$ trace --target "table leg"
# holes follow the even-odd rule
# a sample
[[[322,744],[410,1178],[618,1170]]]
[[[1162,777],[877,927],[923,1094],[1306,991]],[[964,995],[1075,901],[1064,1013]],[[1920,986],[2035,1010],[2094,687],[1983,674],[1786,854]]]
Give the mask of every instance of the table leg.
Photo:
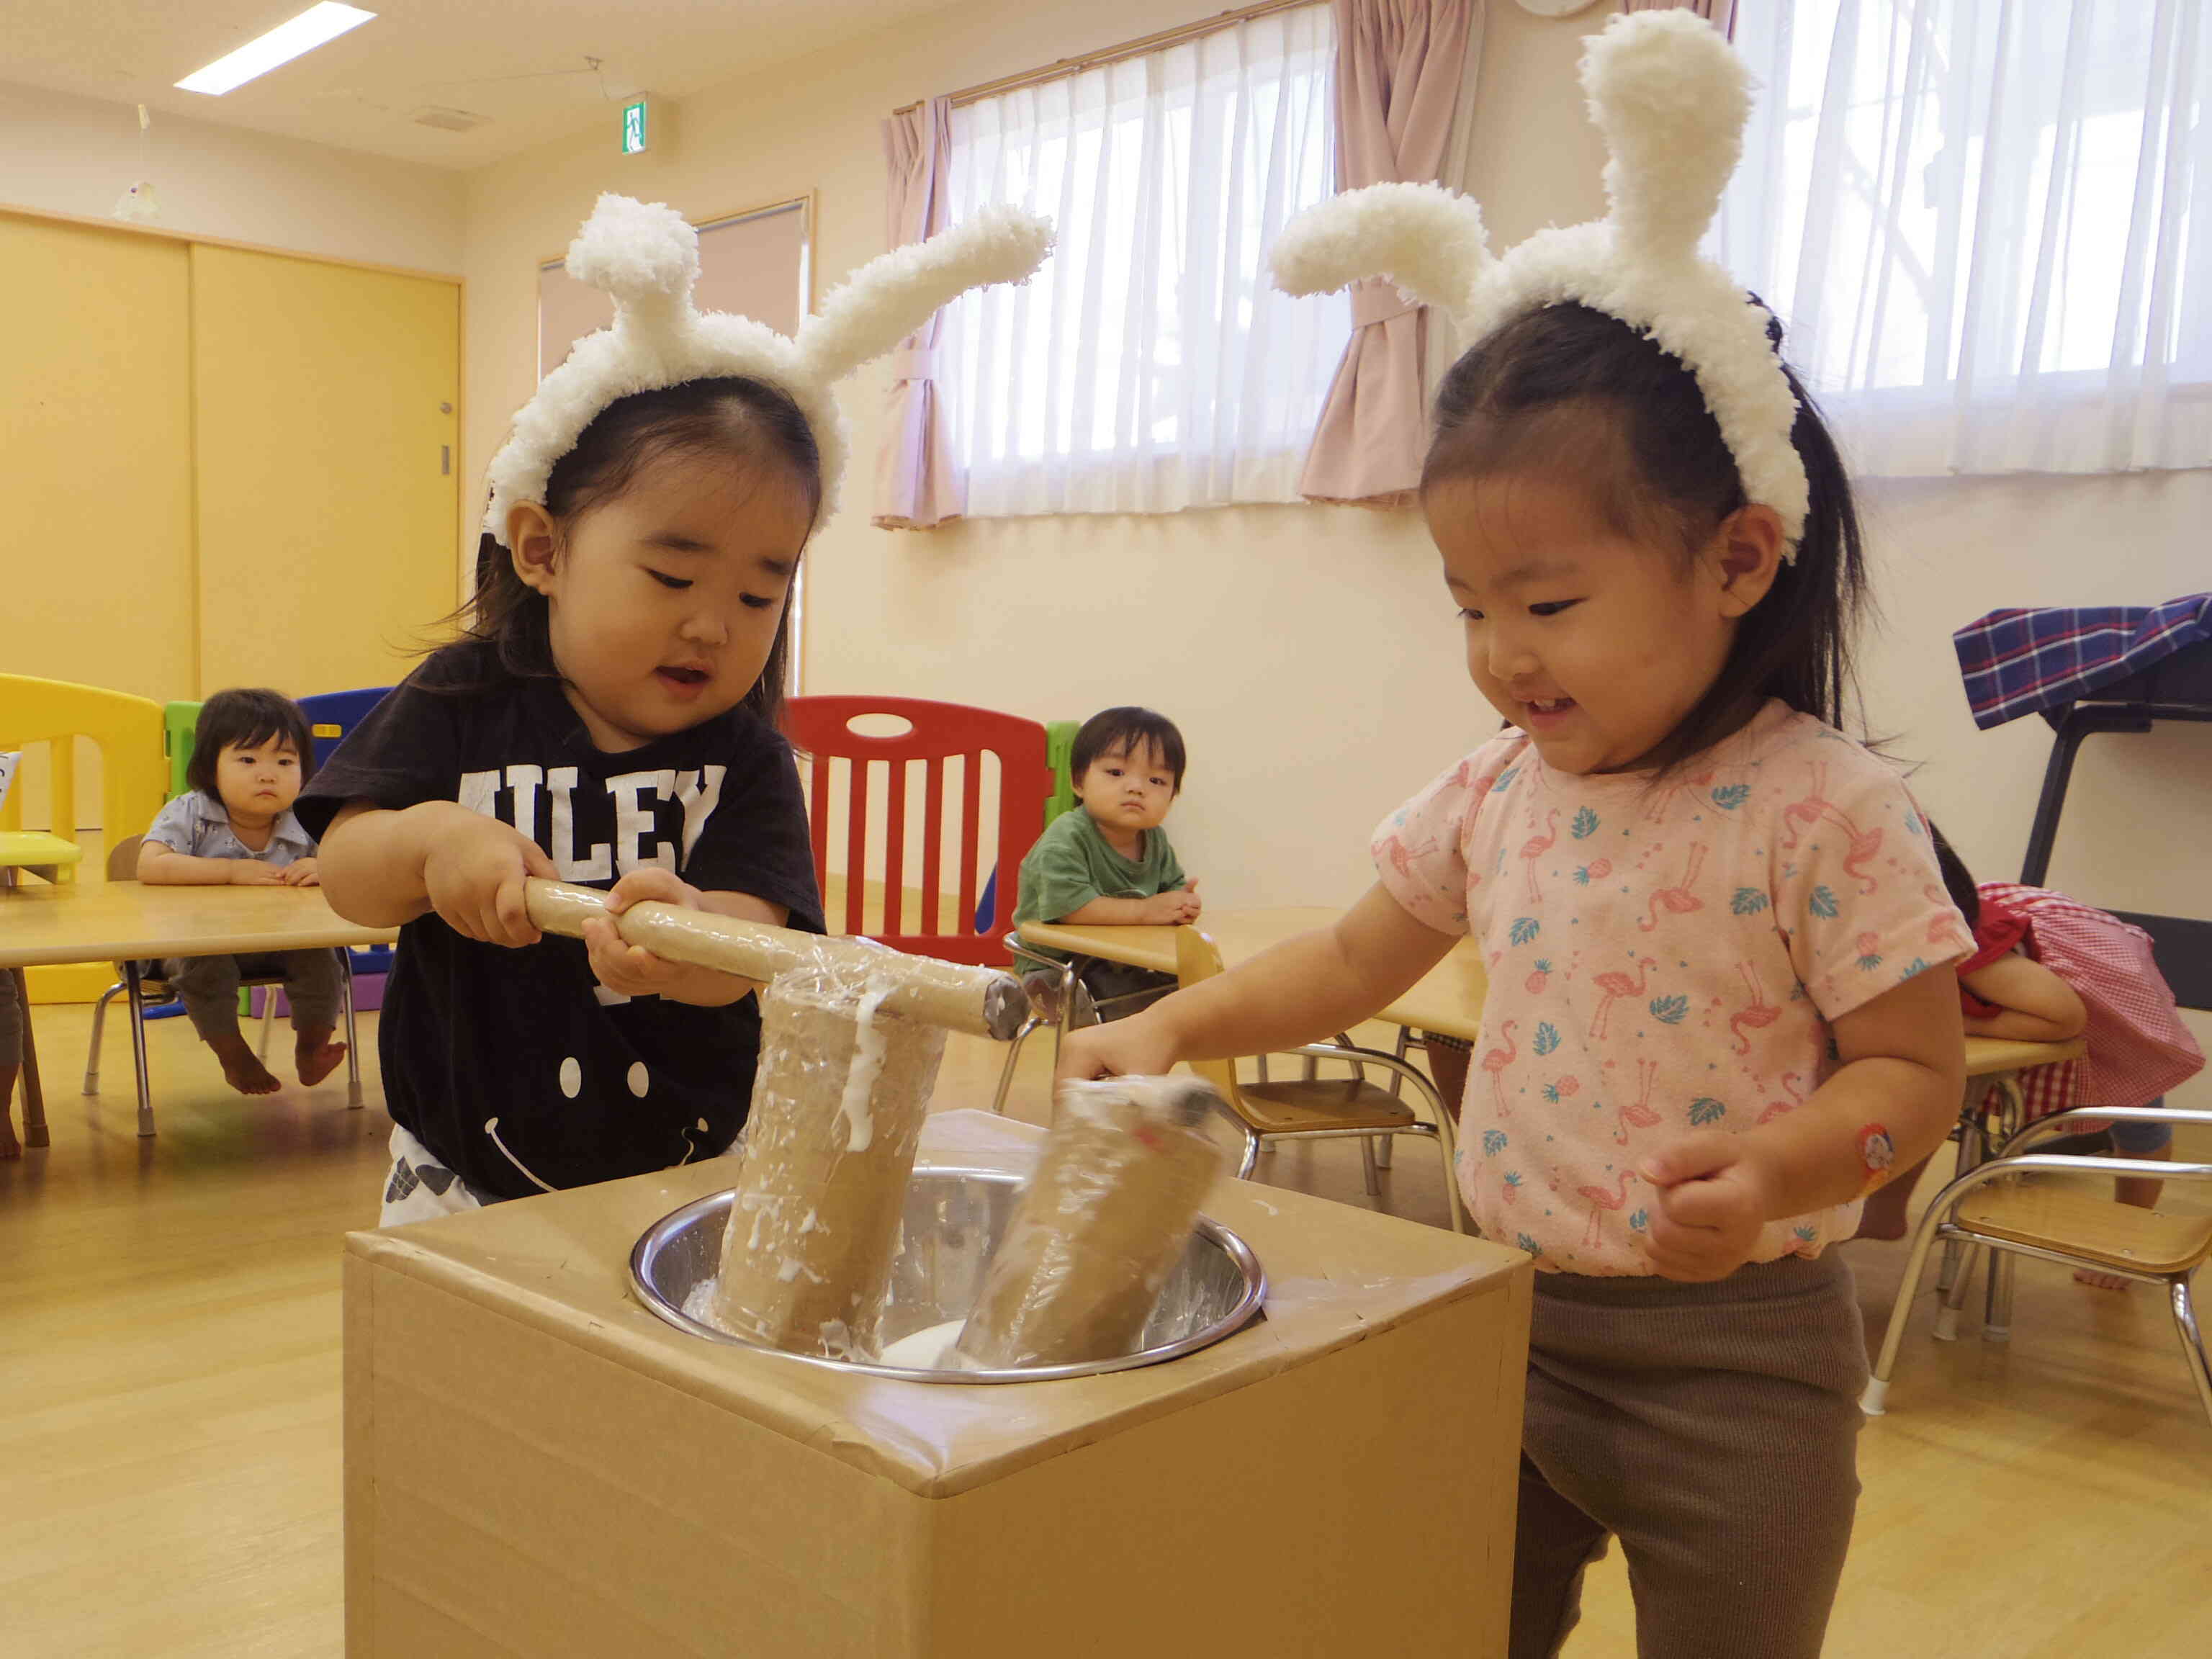
[[[49,1146],[50,1136],[46,1115],[26,975],[21,969],[9,969],[21,1013],[23,1030],[23,1052],[21,1073],[23,1100],[24,1145],[30,1149]]]

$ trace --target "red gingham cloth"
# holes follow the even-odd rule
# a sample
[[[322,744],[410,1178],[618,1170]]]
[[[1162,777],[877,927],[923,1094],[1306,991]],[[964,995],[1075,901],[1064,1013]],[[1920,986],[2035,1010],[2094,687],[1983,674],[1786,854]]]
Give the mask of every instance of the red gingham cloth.
[[[2086,1058],[2029,1068],[2018,1078],[2027,1121],[2078,1105],[2138,1107],[2148,1104],[2203,1069],[2204,1056],[2179,1017],[2172,993],[2155,965],[2149,935],[2111,915],[2047,890],[2003,882],[1978,884],[1982,912],[1976,940],[1987,952],[1960,965],[1963,974],[2021,943],[2030,957],[2056,972],[2080,995],[2087,1011]]]

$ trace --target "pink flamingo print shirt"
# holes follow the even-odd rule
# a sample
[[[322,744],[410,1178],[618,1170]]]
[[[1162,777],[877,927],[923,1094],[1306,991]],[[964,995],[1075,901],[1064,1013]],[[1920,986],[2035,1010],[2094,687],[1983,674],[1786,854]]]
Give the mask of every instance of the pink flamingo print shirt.
[[[1517,730],[1480,747],[1380,825],[1372,848],[1382,881],[1412,915],[1431,927],[1479,938],[1490,973],[1484,1020],[1460,1118],[1458,1176],[1473,1219],[1486,1237],[1517,1243],[1545,1270],[1616,1277],[1650,1271],[1634,1245],[1655,1196],[1634,1169],[1642,1156],[1692,1128],[1743,1133],[1800,1105],[1832,1067],[1830,1023],[1917,973],[1970,952],[1970,933],[1945,892],[1923,821],[1894,768],[1822,723],[1771,701],[1751,722],[1654,790],[1643,775],[1569,775],[1549,768]],[[1855,1231],[1856,1204],[1768,1224],[1753,1260],[1814,1255]]]

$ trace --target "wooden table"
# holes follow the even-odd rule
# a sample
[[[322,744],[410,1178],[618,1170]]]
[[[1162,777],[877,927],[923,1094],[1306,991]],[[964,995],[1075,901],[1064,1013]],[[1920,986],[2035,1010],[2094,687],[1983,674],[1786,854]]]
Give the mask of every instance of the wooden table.
[[[1478,948],[1472,939],[1463,939],[1417,984],[1374,1017],[1382,1021],[1473,1042],[1479,1040],[1486,976]],[[1051,925],[1030,922],[1018,930],[1024,942],[1166,973],[1176,973],[1176,927],[1151,926],[1120,927]],[[1341,913],[1324,907],[1285,907],[1202,914],[1198,925],[1220,945],[1224,963],[1231,966],[1297,934],[1327,926]],[[1966,1041],[1966,1074],[1972,1078],[1995,1077],[2039,1065],[2079,1057],[2087,1052],[2084,1041],[2051,1044],[1968,1037]]]
[[[279,952],[324,946],[361,946],[392,942],[396,931],[362,927],[337,916],[318,887],[149,886],[125,880],[0,887],[0,969],[13,971],[32,966],[171,957]],[[50,1144],[30,1036],[27,997],[25,1005],[25,1144],[34,1148]]]
[[[1479,1038],[1487,977],[1478,945],[1470,939],[1461,940],[1437,967],[1375,1017],[1386,1022],[1473,1042]],[[1018,929],[1024,942],[1173,975],[1176,970],[1176,927],[1152,926],[1067,926],[1028,922]],[[1232,966],[1291,937],[1329,925],[1342,913],[1323,907],[1285,907],[1204,913],[1197,925],[1219,945],[1225,964]]]

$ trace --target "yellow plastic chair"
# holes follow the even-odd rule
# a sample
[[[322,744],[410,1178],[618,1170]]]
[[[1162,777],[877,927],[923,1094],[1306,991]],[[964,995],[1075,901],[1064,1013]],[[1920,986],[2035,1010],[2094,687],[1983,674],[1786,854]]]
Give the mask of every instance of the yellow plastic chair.
[[[0,750],[45,747],[54,836],[85,851],[76,817],[76,738],[89,740],[100,751],[102,781],[101,830],[109,846],[149,825],[167,799],[161,706],[148,699],[82,684],[0,673]],[[0,831],[20,829],[21,778],[7,805],[0,809]],[[73,871],[65,866],[57,872],[60,880],[72,879]]]
[[[1429,1137],[1438,1145],[1455,1231],[1469,1231],[1455,1173],[1455,1126],[1431,1079],[1416,1067],[1391,1054],[1359,1047],[1341,1036],[1336,1043],[1308,1045],[1285,1052],[1305,1060],[1305,1077],[1295,1081],[1241,1083],[1233,1060],[1193,1061],[1191,1068],[1215,1087],[1244,1131],[1247,1142],[1237,1176],[1249,1178],[1264,1145],[1272,1140],[1356,1139],[1360,1142],[1369,1195],[1379,1195],[1376,1141],[1406,1134]],[[1186,988],[1224,971],[1218,945],[1199,927],[1187,926],[1176,930],[1178,987]],[[1425,1121],[1393,1091],[1364,1080],[1369,1069],[1379,1070],[1413,1087],[1431,1113]],[[1355,1073],[1350,1078],[1321,1078],[1317,1067],[1328,1060],[1350,1063]]]

